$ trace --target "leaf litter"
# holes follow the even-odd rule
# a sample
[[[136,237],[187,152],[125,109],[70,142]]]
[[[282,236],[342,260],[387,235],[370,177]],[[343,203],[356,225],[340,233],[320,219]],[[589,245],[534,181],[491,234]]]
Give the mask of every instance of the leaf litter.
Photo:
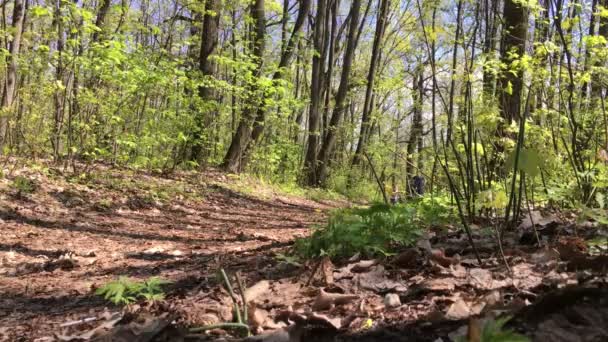
[[[127,191],[107,182],[123,182],[129,176],[119,171],[102,170],[115,175],[92,187],[39,176],[37,195],[26,201],[7,196],[0,197],[3,240],[0,244],[0,289],[5,294],[0,300],[0,340],[68,341],[108,340],[131,341],[237,340],[233,330],[220,327],[234,318],[233,302],[216,275],[219,268],[240,272],[249,286],[245,292],[248,324],[255,335],[246,341],[413,341],[448,341],[507,314],[514,317],[509,326],[537,340],[558,340],[561,335],[582,341],[607,338],[608,311],[605,303],[607,255],[590,255],[585,241],[598,231],[598,226],[567,221],[561,216],[533,211],[516,230],[504,236],[505,260],[501,259],[491,237],[476,235],[483,262],[479,265],[460,233],[448,228],[391,257],[368,259],[357,257],[333,263],[328,257],[311,263],[285,262],[292,239],[306,235],[304,228],[323,220],[325,210],[343,203],[323,204],[295,198],[258,199],[237,193],[217,183],[203,182],[198,175],[184,174],[168,179],[145,175],[147,181],[162,187],[181,185],[205,190],[204,197],[175,197],[168,203],[150,200],[136,187]],[[141,279],[157,275],[172,280],[164,302],[115,308],[92,294],[96,288],[122,274]],[[524,236],[535,227],[543,239],[543,247],[531,246]],[[188,334],[188,327],[219,326],[202,334]],[[221,179],[221,175],[209,173],[207,179]],[[583,293],[572,294],[573,289],[582,289]],[[95,211],[101,205],[107,210]]]

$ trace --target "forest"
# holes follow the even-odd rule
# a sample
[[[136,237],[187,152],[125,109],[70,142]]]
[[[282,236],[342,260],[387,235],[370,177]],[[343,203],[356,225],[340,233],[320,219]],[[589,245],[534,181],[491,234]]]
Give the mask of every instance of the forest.
[[[608,257],[608,0],[3,0],[0,4],[0,294],[0,340],[15,341],[192,341],[205,340],[286,341],[600,341],[608,338]]]

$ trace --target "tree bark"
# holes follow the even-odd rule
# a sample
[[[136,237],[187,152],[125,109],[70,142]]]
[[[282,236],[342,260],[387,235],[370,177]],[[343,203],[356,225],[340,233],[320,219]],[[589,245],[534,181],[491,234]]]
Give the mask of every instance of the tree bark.
[[[13,16],[12,19],[13,38],[9,45],[9,54],[6,58],[7,68],[7,72],[2,99],[2,107],[5,112],[0,117],[0,147],[4,147],[8,133],[9,116],[12,108],[16,93],[17,71],[17,60],[19,56],[24,22],[25,18],[25,8],[27,5],[27,0],[14,0]],[[0,149],[0,154],[2,153],[2,149]]]
[[[528,15],[527,9],[515,0],[504,0],[503,14],[504,26],[503,41],[501,51],[501,59],[509,68],[514,60],[521,58],[525,51],[525,45],[527,37]],[[523,71],[519,66],[516,70],[507,70],[503,72],[500,78],[500,88],[499,90],[501,115],[507,126],[514,120],[518,120],[520,111],[523,80]]]
[[[327,35],[325,28],[325,16],[327,8],[327,0],[317,0],[317,8],[313,31],[313,45],[314,51],[312,59],[311,84],[310,87],[310,101],[308,127],[308,135],[307,150],[304,165],[305,179],[305,183],[311,185],[318,184],[316,172],[317,164],[318,148],[320,140],[320,108],[321,102],[322,86],[324,79],[324,66],[327,52],[324,47],[324,41]]]
[[[206,0],[205,9],[201,34],[201,45],[199,55],[199,63],[198,68],[205,79],[214,75],[215,68],[215,64],[210,57],[214,54],[218,44],[218,36],[219,22],[221,15],[221,0]],[[198,89],[198,95],[205,105],[205,110],[196,114],[191,155],[191,160],[200,162],[202,158],[204,133],[205,126],[209,126],[211,122],[210,114],[213,110],[214,102],[214,93],[213,88],[206,85],[201,85]]]
[[[310,9],[311,0],[301,0],[297,17],[289,39],[288,39],[287,44],[281,55],[278,68],[274,73],[272,77],[273,84],[284,78],[286,69],[293,58],[299,35],[305,21],[305,19]],[[264,130],[267,110],[266,106],[258,106],[256,116],[250,141],[248,145],[251,149],[251,145],[259,140]]]
[[[246,101],[240,121],[227,153],[221,166],[225,170],[231,172],[240,172],[242,167],[241,163],[245,149],[251,138],[252,127],[257,107],[264,105],[259,98],[259,85],[256,79],[258,78],[262,68],[265,46],[266,24],[264,0],[256,0],[251,4],[250,14],[253,22],[250,40],[250,48],[256,67],[254,71],[254,79],[248,86],[248,93],[249,97]]]
[[[353,166],[360,164],[362,160],[361,156],[366,147],[369,135],[369,126],[371,118],[372,100],[374,88],[374,83],[376,74],[377,66],[379,60],[382,41],[386,24],[388,14],[389,0],[380,0],[379,7],[379,15],[377,20],[372,50],[372,54],[368,71],[365,97],[359,137],[356,151],[353,158],[352,163]]]
[[[424,80],[423,71],[424,65],[420,65],[413,78],[412,96],[413,104],[414,104],[413,111],[412,124],[410,132],[410,136],[407,145],[406,183],[407,185],[408,194],[412,194],[410,180],[415,174],[414,170],[420,170],[422,167],[422,159],[420,158],[420,154],[423,147],[423,135],[422,114],[422,110],[424,90]],[[417,164],[414,160],[413,155],[416,151],[418,153]]]
[[[334,151],[337,135],[337,130],[344,114],[346,98],[349,86],[350,76],[354,54],[357,45],[358,29],[361,4],[361,0],[353,0],[351,7],[351,15],[346,49],[344,55],[341,77],[335,100],[335,105],[325,138],[323,144],[319,153],[317,169],[316,184],[310,184],[308,185],[318,186],[324,184],[328,175],[328,165],[330,158]]]

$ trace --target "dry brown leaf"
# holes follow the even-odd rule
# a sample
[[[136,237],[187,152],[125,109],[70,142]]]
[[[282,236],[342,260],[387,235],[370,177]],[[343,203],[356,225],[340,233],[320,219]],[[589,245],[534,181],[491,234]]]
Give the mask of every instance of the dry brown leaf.
[[[541,275],[533,269],[533,265],[526,263],[521,263],[516,265],[512,266],[513,278],[513,285],[520,289],[528,290],[536,287],[540,285],[543,279]]]
[[[312,311],[319,311],[326,310],[336,305],[340,305],[347,304],[359,298],[359,296],[355,295],[344,294],[328,293],[321,289],[320,288],[319,292],[312,305]]]
[[[550,248],[543,248],[543,249],[535,253],[533,253],[530,257],[530,261],[537,264],[544,264],[553,263],[559,260],[560,258],[560,253],[554,249]]]
[[[410,248],[397,255],[393,260],[393,264],[399,267],[404,268],[414,268],[419,266],[420,260],[419,262],[420,252],[415,248]]]
[[[361,288],[379,293],[394,292],[404,292],[407,290],[407,286],[401,282],[389,279],[386,276],[386,271],[382,265],[375,265],[369,272],[365,273],[357,274],[355,280],[359,287]]]
[[[321,272],[323,276],[323,280],[325,285],[330,285],[334,283],[333,270],[334,272],[334,266],[329,257],[328,258],[327,256],[322,259],[320,267]]]
[[[450,265],[454,265],[459,263],[461,261],[457,258],[452,258],[445,256],[444,252],[442,250],[438,249],[433,249],[429,257],[431,261],[432,261],[444,267],[449,267]]]
[[[264,293],[270,289],[270,285],[269,281],[265,280],[262,280],[245,290],[245,298],[249,301],[255,301],[260,295]]]
[[[420,285],[422,289],[433,291],[452,291],[456,288],[455,279],[451,278],[440,278],[436,279],[431,279],[423,281]]]
[[[353,265],[353,266],[350,271],[357,273],[361,273],[369,271],[371,267],[372,267],[378,263],[378,261],[376,260],[362,260]]]
[[[489,270],[478,268],[474,268],[469,270],[469,284],[474,287],[480,289],[491,289],[493,284],[493,279],[492,274]]]
[[[467,318],[471,315],[471,309],[469,304],[465,302],[462,298],[458,298],[455,302],[451,304],[446,313],[445,317],[450,320],[459,320]]]

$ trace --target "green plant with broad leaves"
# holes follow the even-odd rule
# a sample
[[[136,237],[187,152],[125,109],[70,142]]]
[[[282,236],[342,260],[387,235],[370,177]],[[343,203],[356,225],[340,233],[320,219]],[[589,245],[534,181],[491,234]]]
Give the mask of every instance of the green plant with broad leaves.
[[[148,301],[156,301],[163,300],[165,296],[162,286],[169,284],[170,282],[157,277],[152,277],[144,281],[139,282],[126,277],[120,277],[116,280],[112,281],[97,289],[95,293],[100,296],[116,305],[123,305],[130,304],[142,298]]]

